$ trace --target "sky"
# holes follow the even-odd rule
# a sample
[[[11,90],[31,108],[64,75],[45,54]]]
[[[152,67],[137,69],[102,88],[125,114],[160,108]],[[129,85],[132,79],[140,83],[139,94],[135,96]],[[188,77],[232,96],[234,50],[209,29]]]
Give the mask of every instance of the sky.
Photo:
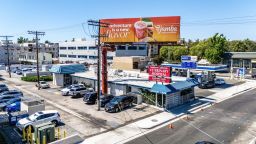
[[[160,16],[181,16],[181,38],[190,39],[205,39],[217,33],[223,33],[229,40],[248,39],[256,40],[256,0],[153,0],[72,0],[0,0],[0,35],[13,35],[14,42],[20,36],[31,38],[34,36],[26,34],[28,30],[35,30],[44,31],[45,35],[40,38],[42,41],[47,40],[54,42],[69,40],[73,38],[80,38],[84,37],[90,40],[89,31],[86,21],[90,19],[115,18],[143,17]],[[82,23],[85,23],[83,31]]]

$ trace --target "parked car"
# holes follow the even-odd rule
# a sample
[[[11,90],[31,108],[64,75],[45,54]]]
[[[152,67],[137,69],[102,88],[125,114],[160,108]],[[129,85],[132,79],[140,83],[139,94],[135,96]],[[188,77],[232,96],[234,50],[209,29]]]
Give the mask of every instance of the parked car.
[[[22,97],[23,95],[24,94],[20,91],[16,90],[10,90],[8,91],[2,92],[0,95],[0,97],[5,96],[11,96]]]
[[[256,74],[254,73],[250,75],[252,76],[251,77],[254,79],[256,78]]]
[[[77,87],[75,88],[71,88],[69,92],[69,95],[71,95],[71,98],[79,98],[83,96],[87,91],[88,90],[84,87]]]
[[[194,144],[215,144],[213,142],[205,141],[199,141]]]
[[[21,98],[13,95],[6,95],[4,96],[0,96],[0,104],[4,103],[12,99],[17,98]]]
[[[39,86],[38,83],[36,83],[36,87],[39,87],[43,89],[50,88],[50,86],[47,82],[43,81],[39,81]]]
[[[0,104],[0,111],[1,111],[5,110],[7,106],[16,102],[20,102],[21,100],[21,98],[11,98],[13,99],[9,99],[9,100],[5,102]]]
[[[113,98],[110,102],[105,105],[105,111],[108,112],[117,112],[123,110],[124,108],[131,107],[133,104],[133,98],[135,97],[131,96],[127,96],[123,95],[124,96],[117,96]]]
[[[100,106],[102,107],[106,107],[104,106],[111,101],[114,97],[113,95],[109,95],[105,96],[101,96],[100,99],[100,104],[101,102]]]
[[[60,116],[58,112],[59,111],[53,110],[46,110],[48,111],[43,111],[37,112],[33,114],[26,118],[21,119],[17,122],[16,127],[20,130],[22,131],[24,129],[26,130],[30,127],[28,126],[32,126],[32,133],[34,130],[33,126],[37,124],[43,123],[50,122],[54,124],[56,127],[61,121]]]
[[[17,70],[16,73],[18,75],[22,75],[22,70]]]
[[[70,89],[75,88],[81,88],[86,87],[82,84],[73,84],[61,90],[63,96],[65,96],[69,95]]]
[[[87,92],[84,96],[83,101],[87,104],[95,104],[97,101],[98,96],[97,92],[93,91],[91,91]],[[101,93],[100,100],[102,105],[102,101],[103,99],[101,98],[107,97],[109,96],[103,96]],[[105,104],[103,101],[104,105],[105,105]]]
[[[10,104],[6,106],[5,111],[9,113],[17,111],[20,111],[20,101],[17,101],[17,102]]]
[[[221,78],[217,78],[216,80],[215,78],[215,85],[221,85],[225,84],[225,80]]]
[[[0,93],[4,92],[9,90],[7,85],[5,84],[0,84]]]

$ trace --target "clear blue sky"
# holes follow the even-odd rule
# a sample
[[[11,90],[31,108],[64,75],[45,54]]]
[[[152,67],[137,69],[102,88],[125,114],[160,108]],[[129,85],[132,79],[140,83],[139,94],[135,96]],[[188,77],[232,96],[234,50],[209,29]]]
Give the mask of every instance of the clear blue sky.
[[[1,4],[0,13],[0,35],[14,35],[13,40],[16,40],[18,36],[33,37],[26,34],[26,30],[45,30],[46,34],[42,39],[56,42],[64,40],[70,40],[73,38],[87,37],[82,28],[81,23],[85,22],[89,19],[112,18],[137,17],[162,16],[181,16],[181,37],[188,39],[203,39],[213,35],[216,32],[222,33],[229,39],[242,39],[249,38],[256,41],[256,0],[153,0],[72,0],[0,0]],[[86,30],[88,34],[88,29],[86,24]],[[222,19],[224,18],[232,18],[230,19]],[[54,29],[55,28],[62,28],[60,29]],[[223,25],[219,23],[225,23]],[[68,27],[65,29],[62,27]]]

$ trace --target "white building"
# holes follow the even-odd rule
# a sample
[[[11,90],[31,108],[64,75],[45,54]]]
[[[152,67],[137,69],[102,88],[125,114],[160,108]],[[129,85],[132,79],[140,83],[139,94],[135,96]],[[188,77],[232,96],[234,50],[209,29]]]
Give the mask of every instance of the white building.
[[[91,64],[97,63],[97,48],[95,42],[96,41],[89,40],[91,41],[87,41],[84,39],[75,39],[75,41],[61,42],[59,44],[59,59],[60,63],[77,62],[81,62],[79,63],[85,62]],[[113,57],[134,56],[147,56],[147,47],[144,45],[131,46],[129,45],[118,45],[115,52],[108,52],[107,54],[108,58],[108,62],[112,62],[113,58]]]
[[[29,53],[20,54],[19,57],[19,61],[33,63],[31,64],[36,64],[37,61],[36,56],[36,52],[27,52]],[[46,64],[52,64],[52,54],[48,53],[45,53],[41,52],[39,53],[38,54],[38,59],[39,65]]]
[[[59,61],[60,63],[73,62],[78,62],[82,63],[85,62],[91,64],[97,63],[97,48],[95,44],[95,41],[87,41],[84,39],[75,39],[75,41],[73,41],[63,42],[59,43]],[[115,52],[107,52],[108,60],[112,61],[113,60],[113,56],[115,56]]]

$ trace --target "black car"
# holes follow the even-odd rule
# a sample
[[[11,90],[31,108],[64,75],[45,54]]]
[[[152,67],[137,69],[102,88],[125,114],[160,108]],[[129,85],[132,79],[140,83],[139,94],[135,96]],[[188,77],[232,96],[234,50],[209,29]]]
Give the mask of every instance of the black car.
[[[124,108],[131,107],[133,104],[134,97],[132,96],[128,96],[122,95],[124,96],[117,96],[113,98],[110,102],[105,105],[105,111],[108,112],[117,112],[123,110]]]
[[[100,98],[100,101],[101,105],[99,106],[104,107],[105,107],[105,105],[111,101],[114,97],[113,95],[109,95],[105,96],[101,96]]]
[[[194,144],[214,144],[214,143],[207,141],[199,141]]]
[[[95,104],[97,99],[97,92],[88,92],[86,93],[85,94],[83,100],[86,104]]]

